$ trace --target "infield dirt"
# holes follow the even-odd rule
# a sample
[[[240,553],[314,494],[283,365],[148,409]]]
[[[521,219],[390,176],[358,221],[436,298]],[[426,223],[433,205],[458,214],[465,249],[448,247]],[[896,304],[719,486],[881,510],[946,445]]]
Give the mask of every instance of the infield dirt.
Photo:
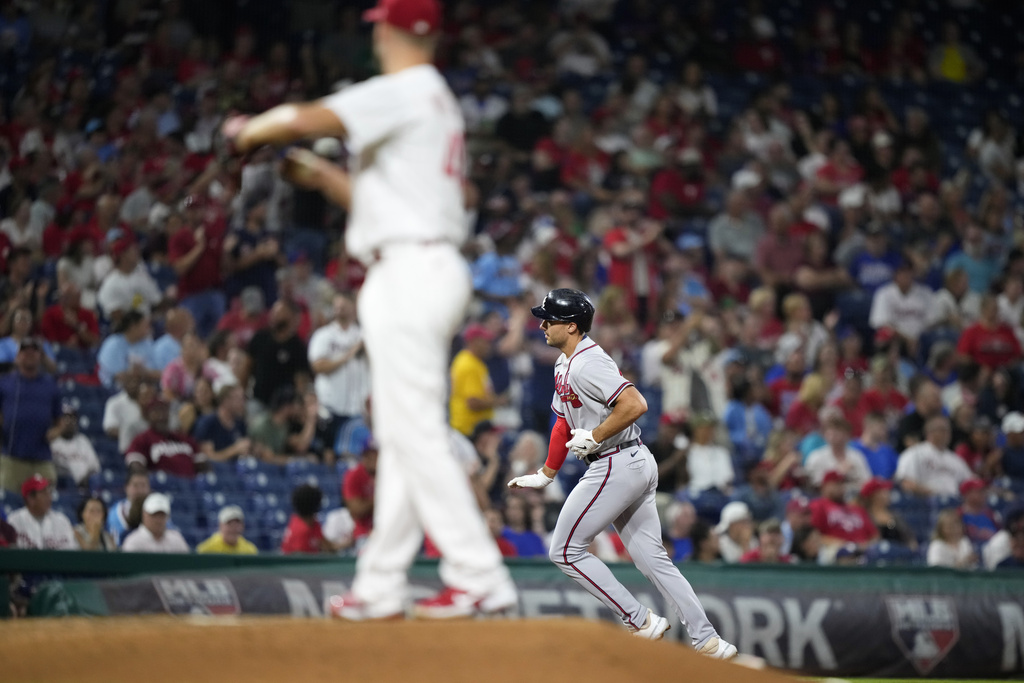
[[[640,641],[613,625],[574,619],[435,622],[411,621],[355,624],[323,620],[249,617],[245,618],[139,617],[20,620],[0,623],[0,678],[6,683],[317,683],[325,681],[411,681],[429,683],[488,683],[558,681],[566,683],[621,683],[626,680],[659,683],[675,680],[694,682],[783,683],[796,680],[774,672],[752,670],[732,664],[708,660],[677,643]]]

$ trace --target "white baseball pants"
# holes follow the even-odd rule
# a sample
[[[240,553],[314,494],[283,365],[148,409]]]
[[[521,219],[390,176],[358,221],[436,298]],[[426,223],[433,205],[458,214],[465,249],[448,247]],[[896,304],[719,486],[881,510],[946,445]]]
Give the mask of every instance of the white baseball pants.
[[[407,572],[422,544],[424,530],[441,552],[440,576],[446,585],[482,597],[512,581],[480,512],[467,477],[450,450],[445,410],[451,341],[461,323],[471,296],[471,277],[465,261],[454,246],[443,244],[405,244],[387,247],[381,260],[371,266],[358,300],[358,311],[370,364],[372,395],[372,430],[380,449],[375,485],[374,528],[358,558],[352,591],[357,598],[382,611],[401,608],[407,597]]]

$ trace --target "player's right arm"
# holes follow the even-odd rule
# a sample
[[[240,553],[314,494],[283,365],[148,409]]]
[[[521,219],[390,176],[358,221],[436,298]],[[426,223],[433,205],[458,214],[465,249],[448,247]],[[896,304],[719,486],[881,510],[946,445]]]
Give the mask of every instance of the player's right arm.
[[[338,115],[321,101],[302,104],[290,103],[280,105],[254,117],[233,117],[225,121],[223,129],[225,136],[233,140],[237,151],[244,153],[265,145],[281,146],[302,140],[320,137],[347,137],[348,131]]]
[[[545,463],[537,473],[514,478],[508,484],[509,489],[536,488],[543,488],[551,483],[567,457],[568,451],[567,443],[571,437],[569,426],[565,418],[560,415],[556,420],[551,432],[548,455]]]

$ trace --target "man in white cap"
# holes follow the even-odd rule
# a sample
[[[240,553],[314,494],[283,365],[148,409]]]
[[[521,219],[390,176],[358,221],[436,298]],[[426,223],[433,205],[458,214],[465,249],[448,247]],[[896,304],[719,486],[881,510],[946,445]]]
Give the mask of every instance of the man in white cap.
[[[739,501],[734,501],[727,504],[722,510],[719,523],[715,528],[715,532],[719,537],[720,554],[725,563],[738,563],[743,554],[757,547],[757,542],[753,535],[753,525],[752,516],[746,503]]]
[[[126,552],[176,553],[190,553],[190,547],[179,531],[167,528],[171,507],[170,500],[164,493],[151,493],[145,500],[142,507],[142,524],[126,536],[121,549]]]
[[[245,529],[244,512],[238,505],[228,505],[220,510],[218,516],[219,530],[197,546],[197,553],[243,554],[254,555],[258,553],[256,546],[242,536]]]
[[[1001,425],[1001,430],[1007,439],[1004,447],[1001,462],[1004,474],[1014,479],[1024,479],[1024,413],[1013,411],[1004,416]]]

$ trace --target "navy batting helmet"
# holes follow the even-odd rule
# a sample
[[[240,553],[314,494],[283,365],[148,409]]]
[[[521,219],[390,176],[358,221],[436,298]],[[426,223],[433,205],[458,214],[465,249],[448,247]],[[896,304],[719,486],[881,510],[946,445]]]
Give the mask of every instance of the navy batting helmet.
[[[595,308],[589,297],[581,291],[567,288],[559,288],[551,291],[546,295],[541,305],[532,308],[532,314],[539,319],[566,322],[574,322],[581,331],[585,333],[590,330],[595,312]]]

